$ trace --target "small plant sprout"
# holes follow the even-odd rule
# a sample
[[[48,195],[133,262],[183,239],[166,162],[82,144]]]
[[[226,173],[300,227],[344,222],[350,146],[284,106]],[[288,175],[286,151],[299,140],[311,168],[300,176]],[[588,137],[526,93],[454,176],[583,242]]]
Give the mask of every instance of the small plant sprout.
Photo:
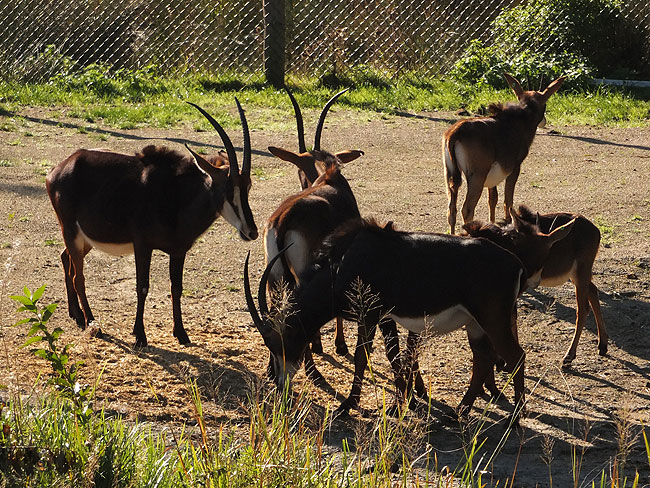
[[[47,324],[57,307],[56,302],[40,308],[38,303],[47,287],[43,285],[32,293],[27,286],[23,288],[23,295],[14,295],[9,297],[21,305],[16,311],[21,312],[29,312],[32,316],[20,320],[13,325],[17,326],[30,325],[27,335],[27,339],[21,347],[35,346],[30,351],[36,356],[48,361],[52,367],[53,371],[52,377],[48,380],[48,384],[53,385],[62,397],[70,401],[75,415],[83,424],[87,424],[93,414],[92,405],[92,399],[95,389],[89,385],[80,385],[78,377],[79,369],[84,365],[83,361],[70,362],[70,350],[73,345],[69,343],[61,347],[58,341],[64,330],[58,327],[50,331]]]

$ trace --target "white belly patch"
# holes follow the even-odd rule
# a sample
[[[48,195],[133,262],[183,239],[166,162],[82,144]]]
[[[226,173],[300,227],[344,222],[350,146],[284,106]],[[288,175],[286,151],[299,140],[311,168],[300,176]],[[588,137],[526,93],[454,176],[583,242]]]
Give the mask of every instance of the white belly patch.
[[[492,165],[489,171],[485,182],[484,187],[489,188],[494,187],[503,181],[508,175],[499,163],[495,161]]]
[[[453,331],[465,325],[469,325],[473,328],[476,323],[476,321],[463,305],[456,305],[434,315],[415,317],[401,317],[391,313],[390,317],[409,331],[420,334],[427,332],[437,335],[445,334]]]
[[[563,284],[572,277],[574,276],[577,268],[577,263],[574,261],[570,270],[564,274],[553,276],[546,277],[539,282],[539,285],[547,287],[554,287],[559,286]]]
[[[84,241],[93,247],[98,249],[108,254],[116,256],[122,256],[132,254],[134,253],[133,243],[130,242],[126,243],[105,243],[92,240],[84,233],[77,222],[77,225],[79,232],[77,236],[77,245],[80,249]]]

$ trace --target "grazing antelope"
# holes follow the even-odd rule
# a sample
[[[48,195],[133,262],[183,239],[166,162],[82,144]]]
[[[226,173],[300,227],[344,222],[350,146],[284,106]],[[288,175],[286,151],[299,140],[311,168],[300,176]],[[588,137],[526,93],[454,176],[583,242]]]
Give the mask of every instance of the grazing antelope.
[[[520,172],[520,166],[527,155],[535,135],[536,128],[545,126],[545,111],[547,100],[562,86],[565,76],[552,81],[544,91],[524,91],[519,82],[509,74],[504,74],[509,85],[519,100],[519,104],[490,104],[491,116],[461,120],[452,125],[444,134],[442,140],[443,161],[448,199],[448,221],[450,234],[455,234],[458,192],[462,182],[462,173],[467,181],[467,193],[462,209],[463,223],[473,220],[475,209],[484,187],[488,187],[488,196],[491,223],[495,221],[495,210],[498,198],[496,185],[505,179],[504,202],[505,222],[510,222],[510,210],[513,202],[514,188]]]
[[[86,296],[83,263],[85,255],[94,247],[114,255],[135,254],[137,290],[137,311],[133,332],[138,347],[147,346],[143,320],[144,304],[148,291],[151,256],[154,249],[159,249],[170,255],[170,274],[174,324],[173,334],[182,345],[190,342],[182,323],[181,310],[182,276],[185,257],[195,240],[221,215],[238,230],[241,238],[246,241],[257,239],[258,233],[248,202],[250,188],[251,146],[244,112],[236,99],[244,134],[244,152],[242,169],[240,173],[234,148],[224,129],[203,109],[193,104],[211,123],[219,133],[226,149],[227,158],[220,154],[205,159],[192,151],[193,157],[184,156],[169,148],[148,146],[134,156],[97,150],[78,150],[51,171],[46,180],[47,190],[61,227],[65,248],[61,255],[64,271],[70,315],[83,330],[95,320]]]
[[[341,164],[349,162],[363,155],[363,151],[353,150],[331,153],[321,150],[320,141],[325,118],[330,107],[347,89],[336,94],[325,104],[319,119],[314,138],[314,149],[306,151],[302,113],[299,106],[291,92],[287,89],[294,108],[298,134],[299,150],[297,154],[288,150],[271,146],[268,150],[279,158],[294,164],[299,168],[299,177],[303,191],[291,196],[281,203],[268,220],[264,233],[265,256],[267,261],[286,245],[293,244],[271,270],[268,283],[270,289],[283,280],[293,289],[299,282],[299,276],[312,262],[314,252],[326,236],[342,223],[350,219],[361,218],[355,197],[346,179],[340,172]],[[335,342],[337,354],[344,355],[348,352],[344,337],[342,319],[337,316]],[[310,351],[306,351],[305,368],[313,380],[322,378],[313,363]],[[320,334],[315,334],[312,347],[315,352],[322,352]]]
[[[334,316],[341,315],[358,323],[358,340],[355,352],[355,372],[351,392],[339,408],[340,412],[358,407],[364,372],[377,324],[382,330],[398,323],[410,331],[419,334],[426,330],[440,334],[450,332],[466,324],[473,352],[473,370],[469,388],[460,404],[465,408],[470,408],[499,355],[506,361],[506,369],[514,373],[515,398],[518,405],[524,405],[524,352],[513,335],[515,304],[524,282],[524,270],[520,260],[510,252],[487,240],[435,234],[395,231],[390,224],[382,228],[373,222],[359,219],[348,222],[327,238],[316,263],[302,277],[295,291],[293,311],[278,328],[269,318],[265,295],[266,282],[279,254],[269,262],[261,279],[258,294],[261,317],[257,310],[250,289],[247,258],[244,273],[244,285],[249,311],[271,354],[279,387],[291,379],[309,342],[320,328]],[[355,304],[349,292],[359,279],[378,299],[362,318],[354,317]],[[400,371],[396,352],[386,348],[394,372]],[[397,338],[389,334],[383,333],[386,341]]]
[[[598,349],[600,355],[607,355],[608,337],[599,303],[598,289],[592,281],[593,264],[597,254],[600,242],[600,232],[596,226],[586,218],[577,214],[560,212],[541,215],[533,212],[528,207],[521,205],[519,209],[519,215],[513,212],[513,225],[503,228],[489,224],[485,225],[475,221],[465,224],[464,228],[470,236],[487,238],[518,255],[525,266],[528,279],[527,286],[532,289],[538,286],[558,286],[569,280],[573,282],[576,291],[577,313],[574,337],[563,359],[563,364],[568,367],[575,358],[579,339],[590,309],[593,310],[598,332]],[[525,235],[536,232],[548,233],[570,222],[574,222],[571,230],[567,236],[552,247],[545,259],[541,259],[530,246],[525,243]]]

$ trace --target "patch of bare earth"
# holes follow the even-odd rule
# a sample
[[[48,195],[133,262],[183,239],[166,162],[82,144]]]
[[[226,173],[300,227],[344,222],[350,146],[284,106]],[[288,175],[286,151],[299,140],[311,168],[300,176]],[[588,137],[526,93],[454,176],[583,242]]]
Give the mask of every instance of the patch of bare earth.
[[[25,329],[10,327],[18,319],[8,295],[48,283],[45,300],[60,303],[51,325],[64,328],[63,341],[74,343],[75,358],[84,359],[88,382],[101,375],[97,393],[98,405],[129,418],[175,425],[194,419],[186,384],[195,378],[202,391],[208,426],[215,433],[222,421],[243,425],[248,417],[240,405],[245,402],[249,383],[263,376],[269,355],[247,312],[242,289],[243,260],[250,249],[254,284],[260,277],[264,261],[261,240],[244,244],[230,226],[220,219],[195,243],[185,262],[183,318],[193,345],[182,348],[173,337],[167,256],[154,252],[144,324],[151,347],[134,351],[131,333],[136,307],[134,258],[119,258],[92,251],[85,262],[89,300],[106,336],[100,340],[80,331],[68,317],[60,255],[62,248],[60,231],[44,188],[44,173],[79,147],[102,147],[132,153],[150,143],[165,143],[183,151],[181,141],[215,150],[220,143],[217,134],[180,130],[115,130],[98,127],[81,134],[74,119],[60,125],[44,111],[24,109],[25,122],[14,131],[0,132],[0,260],[2,264],[0,380],[12,392],[28,393],[39,374],[48,375],[48,366],[19,347],[25,340]],[[548,456],[555,486],[573,485],[571,453],[584,454],[579,480],[590,480],[609,468],[618,450],[618,426],[628,424],[634,443],[627,457],[626,474],[639,470],[643,483],[650,483],[650,468],[638,436],[642,425],[650,421],[650,130],[585,127],[558,127],[540,131],[522,168],[514,203],[525,203],[537,211],[575,211],[600,224],[604,236],[594,274],[611,340],[608,357],[598,357],[593,316],[589,320],[572,367],[564,371],[559,365],[572,337],[576,298],[571,284],[525,293],[519,304],[520,341],[527,353],[526,382],[529,394],[523,433],[512,433],[494,461],[485,467],[484,481],[515,475],[521,486],[549,485]],[[364,215],[394,221],[400,229],[443,232],[446,228],[446,202],[440,153],[441,134],[455,116],[438,113],[405,114],[380,119],[338,109],[329,116],[322,145],[331,150],[362,149],[366,155],[344,168]],[[412,440],[421,454],[429,443],[439,465],[454,468],[463,458],[463,429],[448,413],[458,404],[468,384],[471,357],[464,331],[429,339],[421,355],[421,365],[433,402],[431,416],[421,420]],[[261,130],[252,132],[254,179],[250,200],[259,228],[282,200],[299,189],[295,169],[267,153],[268,144],[296,148],[295,134]],[[335,355],[331,323],[324,328],[324,355],[315,359],[329,385],[315,387],[300,372],[296,388],[307,388],[318,407],[336,408],[349,390],[353,373],[351,358]],[[378,335],[373,360],[374,383],[366,380],[362,405],[374,409],[382,402],[382,387],[390,390],[391,376]],[[511,406],[501,403],[487,409],[483,464],[487,461],[505,430],[504,421]],[[373,424],[353,412],[352,418],[334,421],[326,439],[332,452],[340,451],[342,438],[351,438]],[[347,323],[346,334],[351,351],[356,341],[354,324]],[[477,218],[487,218],[487,200],[484,196],[477,209]],[[488,402],[479,399],[471,417],[477,419]],[[241,134],[229,131],[236,147],[241,144]],[[512,387],[506,386],[506,397],[512,399]]]

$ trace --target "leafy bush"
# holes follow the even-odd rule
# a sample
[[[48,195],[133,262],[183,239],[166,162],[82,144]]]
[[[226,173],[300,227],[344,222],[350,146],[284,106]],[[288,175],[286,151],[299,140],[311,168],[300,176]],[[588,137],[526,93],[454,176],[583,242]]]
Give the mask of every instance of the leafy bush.
[[[536,87],[562,74],[567,75],[573,85],[582,85],[593,76],[612,76],[626,69],[628,75],[642,69],[641,39],[642,33],[626,23],[622,13],[622,3],[618,0],[534,0],[502,12],[492,23],[492,44],[486,45],[478,40],[472,41],[462,57],[453,68],[451,74],[458,80],[473,83],[486,83],[496,87],[505,87],[502,72],[509,72],[521,79],[527,80],[531,87]]]
[[[148,95],[154,95],[167,92],[167,87],[158,69],[151,65],[135,70],[120,69],[113,72],[111,65],[101,64],[90,64],[81,70],[67,72],[53,77],[51,82],[63,88],[72,91],[89,91],[102,98],[124,97],[125,101],[137,102],[141,101]]]
[[[5,64],[9,65],[8,71],[2,75],[7,79],[21,83],[27,83],[41,79],[48,79],[56,73],[68,74],[76,67],[76,62],[69,57],[62,54],[60,48],[54,45],[46,45],[43,50],[30,55],[26,57],[21,57],[17,59],[9,60],[6,53],[0,53],[0,59]]]

